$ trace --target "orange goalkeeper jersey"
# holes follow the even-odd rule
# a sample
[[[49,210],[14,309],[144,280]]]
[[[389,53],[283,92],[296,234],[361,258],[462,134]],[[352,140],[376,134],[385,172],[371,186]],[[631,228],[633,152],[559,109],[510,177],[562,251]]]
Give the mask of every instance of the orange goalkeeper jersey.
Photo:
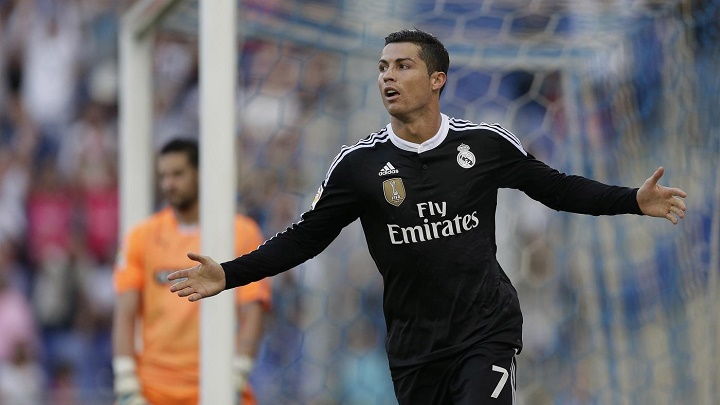
[[[192,303],[169,292],[169,282],[166,277],[173,271],[190,267],[198,264],[187,258],[186,253],[200,251],[200,227],[183,228],[177,221],[171,208],[165,208],[134,228],[127,236],[115,266],[114,283],[116,291],[120,293],[131,290],[141,291],[140,313],[142,336],[142,347],[137,360],[140,379],[163,385],[174,386],[176,390],[183,386],[197,390],[199,367],[199,302]],[[264,240],[256,223],[247,217],[237,215],[235,222],[235,252],[239,256],[257,248]],[[271,298],[270,279],[266,279],[235,290],[237,303],[260,301],[269,309]]]

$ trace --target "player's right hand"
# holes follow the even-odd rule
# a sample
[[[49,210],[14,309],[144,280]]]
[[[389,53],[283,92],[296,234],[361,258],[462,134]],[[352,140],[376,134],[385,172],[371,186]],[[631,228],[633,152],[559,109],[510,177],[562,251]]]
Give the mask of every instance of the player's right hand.
[[[125,356],[117,356],[113,358],[114,386],[114,390],[116,401],[116,405],[149,405],[148,401],[142,396],[140,384],[136,374],[135,363],[131,357]]]
[[[119,395],[116,396],[116,400],[115,405],[149,405],[146,399],[138,392],[134,393],[131,393]]]
[[[226,283],[225,274],[221,265],[208,256],[201,255],[194,253],[188,253],[187,257],[201,264],[194,267],[173,272],[168,276],[168,280],[178,280],[170,287],[170,291],[181,297],[187,297],[191,302],[216,295],[224,290]]]

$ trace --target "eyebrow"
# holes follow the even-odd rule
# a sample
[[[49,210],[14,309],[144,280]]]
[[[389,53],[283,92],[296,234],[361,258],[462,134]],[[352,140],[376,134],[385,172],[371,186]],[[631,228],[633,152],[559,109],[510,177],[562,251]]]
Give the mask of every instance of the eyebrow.
[[[404,57],[406,58],[399,58],[395,59],[395,62],[398,63],[409,61],[414,62],[414,59],[409,57]],[[389,63],[384,59],[380,59],[378,63]]]

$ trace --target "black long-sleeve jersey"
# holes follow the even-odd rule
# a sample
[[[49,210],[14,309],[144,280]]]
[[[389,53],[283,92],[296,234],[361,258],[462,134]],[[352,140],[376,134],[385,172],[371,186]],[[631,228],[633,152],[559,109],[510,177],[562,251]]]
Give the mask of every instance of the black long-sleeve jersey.
[[[419,145],[405,141],[394,134],[390,125],[351,146],[343,147],[331,165],[310,210],[302,215],[301,220],[269,240],[254,252],[222,264],[226,277],[226,289],[240,286],[290,269],[322,252],[347,224],[360,218],[370,253],[384,280],[384,313],[387,329],[386,348],[391,368],[395,371],[458,353],[471,346],[485,342],[504,342],[522,349],[522,317],[516,291],[496,259],[495,218],[498,188],[516,188],[552,209],[594,215],[641,214],[636,199],[637,189],[607,185],[582,177],[560,173],[527,153],[514,135],[497,124],[477,124],[443,115],[441,128],[434,137]]]

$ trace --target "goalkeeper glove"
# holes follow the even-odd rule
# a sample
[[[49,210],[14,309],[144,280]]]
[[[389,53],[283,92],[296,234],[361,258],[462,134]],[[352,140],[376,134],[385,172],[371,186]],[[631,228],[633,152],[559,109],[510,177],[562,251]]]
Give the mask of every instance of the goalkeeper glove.
[[[112,363],[114,375],[114,391],[116,399],[116,405],[148,405],[147,400],[141,395],[140,384],[136,374],[136,367],[135,362],[131,357],[125,356],[118,356],[113,358]]]
[[[242,393],[248,383],[248,379],[254,365],[254,360],[250,357],[246,355],[239,355],[234,358],[232,363],[233,375],[235,387],[237,393]]]

